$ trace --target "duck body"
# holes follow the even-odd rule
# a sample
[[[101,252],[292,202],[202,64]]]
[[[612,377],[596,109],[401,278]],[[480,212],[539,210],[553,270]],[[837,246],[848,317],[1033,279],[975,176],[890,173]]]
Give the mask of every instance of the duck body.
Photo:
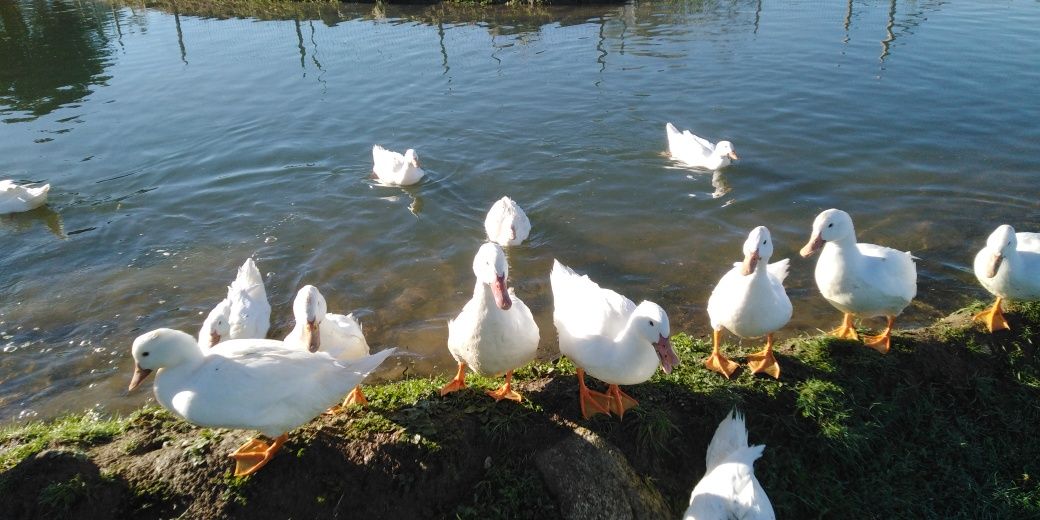
[[[727,520],[732,519],[755,520],[775,520],[775,513],[768,497],[754,474],[753,462],[761,457],[765,447],[761,445],[749,446],[743,416],[734,411],[719,424],[707,450],[705,475],[697,484],[691,494],[690,504],[684,515],[684,520]]]
[[[718,170],[730,165],[732,159],[739,159],[729,141],[721,141],[716,144],[695,135],[688,130],[680,132],[673,124],[667,122],[666,129],[670,155],[673,159],[683,162],[689,166],[711,170]]]
[[[498,376],[527,364],[535,357],[539,340],[539,330],[531,312],[524,302],[517,297],[513,288],[508,288],[511,305],[507,310],[500,309],[496,304],[491,287],[478,281],[474,289],[473,295],[456,318],[449,321],[448,350],[457,362],[466,364],[475,372],[489,376]]]
[[[871,244],[846,242],[828,242],[824,245],[814,273],[816,282],[823,297],[838,310],[865,318],[898,315],[905,309],[916,295],[916,267],[910,253]]]
[[[265,338],[270,326],[270,320],[271,308],[268,302],[262,277],[253,259],[249,257],[239,269],[236,278],[228,288],[227,299],[230,303],[229,320],[229,339],[260,339]]]
[[[531,230],[531,223],[523,209],[514,201],[508,197],[503,197],[494,204],[487,214],[485,221],[485,229],[489,240],[504,247],[518,245],[528,238]]]
[[[571,358],[591,375],[609,384],[628,385],[645,382],[654,374],[660,365],[667,374],[679,362],[668,340],[670,331],[667,315],[656,303],[645,301],[638,305],[614,291],[602,288],[585,275],[580,275],[555,259],[550,278],[554,301],[554,322],[558,330],[561,353]]]
[[[191,336],[171,329],[159,329],[141,336],[134,344],[133,353],[139,369],[156,369],[154,392],[157,401],[165,408],[187,421],[200,426],[218,428],[255,429],[270,437],[277,437],[306,423],[332,405],[382,363],[395,350],[389,349],[353,362],[341,362],[324,353],[315,354],[288,348],[281,341],[252,339],[225,341],[215,348],[203,352]]]
[[[388,150],[378,145],[374,145],[372,150],[373,162],[373,173],[378,181],[383,184],[397,186],[405,186],[418,183],[425,175],[424,171],[419,165],[417,154],[413,149],[409,149],[403,154]]]
[[[50,184],[46,184],[42,186],[34,187],[19,185],[10,180],[0,180],[0,214],[15,213],[29,211],[37,208],[46,203],[50,188]]]
[[[981,285],[993,295],[1006,299],[1028,301],[1040,299],[1040,233],[1016,232],[1011,226],[1002,225],[990,235],[986,246],[978,252],[973,262],[974,272]]]
[[[352,314],[344,315],[327,312],[327,301],[314,285],[307,285],[299,290],[293,306],[295,322],[293,327],[284,339],[287,346],[302,350],[321,351],[327,353],[337,360],[353,360],[369,355],[370,348],[365,338],[361,325]],[[311,344],[312,339],[317,339],[317,343]]]
[[[738,263],[720,279],[709,299],[707,309],[713,329],[724,328],[742,338],[757,338],[780,329],[790,321],[793,310],[791,302],[782,284],[788,274],[789,260],[785,259],[766,266],[761,263],[751,275],[745,275],[741,272],[743,264]]]

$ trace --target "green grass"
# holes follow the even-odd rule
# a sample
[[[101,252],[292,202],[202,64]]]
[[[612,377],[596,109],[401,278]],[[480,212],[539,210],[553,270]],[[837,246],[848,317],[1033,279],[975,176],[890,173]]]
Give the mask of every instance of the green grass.
[[[40,505],[52,512],[67,512],[78,502],[85,497],[89,497],[89,485],[80,475],[76,475],[68,481],[63,482],[53,483],[45,487],[38,496],[37,500]]]
[[[5,427],[0,430],[0,471],[6,471],[22,460],[50,447],[59,446],[89,446],[110,440],[123,431],[128,422],[125,418],[103,419],[90,412],[83,414],[70,414],[48,422],[33,422],[23,425]]]

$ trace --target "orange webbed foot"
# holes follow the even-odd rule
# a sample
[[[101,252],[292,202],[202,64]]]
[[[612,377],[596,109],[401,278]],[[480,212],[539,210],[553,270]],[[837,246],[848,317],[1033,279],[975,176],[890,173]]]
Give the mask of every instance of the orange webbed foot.
[[[521,402],[522,396],[511,388],[512,371],[508,371],[506,377],[506,379],[503,385],[494,391],[487,391],[486,394],[494,398],[496,402],[505,399]]]
[[[747,356],[749,367],[753,373],[765,373],[777,379],[780,377],[780,367],[771,349],[767,348],[757,353],[751,354]]]
[[[620,390],[619,386],[613,384],[608,387],[606,396],[609,400],[609,409],[611,413],[618,415],[619,419],[623,420],[623,416],[626,410],[633,408],[638,405],[638,401]]]
[[[270,445],[257,439],[250,440],[230,455],[230,457],[235,459],[236,465],[234,476],[239,477],[251,475],[260,469],[269,462],[287,440],[287,435],[284,434],[275,439],[274,443]]]
[[[730,360],[718,351],[716,349],[705,361],[705,366],[709,369],[717,372],[729,379],[739,366],[738,364]]]
[[[443,396],[453,392],[461,390],[466,388],[465,379],[465,370],[466,366],[465,363],[458,363],[458,370],[455,378],[440,389],[440,395]]]
[[[998,298],[996,302],[992,307],[974,315],[973,320],[983,322],[987,329],[991,333],[1001,330],[1010,330],[1010,327],[1001,308],[1002,298]]]

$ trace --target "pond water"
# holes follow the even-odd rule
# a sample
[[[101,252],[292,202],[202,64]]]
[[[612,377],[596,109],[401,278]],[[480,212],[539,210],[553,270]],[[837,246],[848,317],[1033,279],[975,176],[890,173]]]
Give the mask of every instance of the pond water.
[[[898,324],[922,324],[985,295],[969,269],[974,254],[997,223],[1040,231],[1040,9],[1035,2],[852,1],[651,1],[609,6],[506,8],[362,5],[244,14],[171,12],[117,4],[54,0],[0,2],[0,177],[53,184],[48,207],[0,219],[0,421],[85,410],[126,411],[150,398],[150,390],[123,396],[132,369],[129,347],[134,336],[155,327],[174,327],[194,334],[245,258],[253,255],[264,272],[273,309],[272,337],[281,337],[292,326],[290,300],[304,282],[321,287],[333,312],[358,311],[374,349],[396,344],[426,357],[383,369],[381,377],[451,372],[446,325],[473,291],[471,260],[483,237],[482,217],[495,199],[508,194],[526,208],[535,228],[529,242],[510,251],[511,282],[539,319],[544,357],[556,355],[548,272],[554,257],[634,299],[653,299],[669,311],[673,332],[707,333],[706,300],[715,282],[739,256],[748,229],[764,223],[772,229],[777,258],[793,258],[788,287],[796,310],[784,337],[835,327],[841,316],[819,297],[812,278],[813,261],[796,258],[817,212],[833,206],[852,213],[861,240],[913,251],[919,258],[919,296]],[[667,121],[713,140],[730,139],[742,159],[718,175],[678,167],[663,154]],[[377,186],[369,179],[373,143],[417,150],[430,177],[408,189]]]

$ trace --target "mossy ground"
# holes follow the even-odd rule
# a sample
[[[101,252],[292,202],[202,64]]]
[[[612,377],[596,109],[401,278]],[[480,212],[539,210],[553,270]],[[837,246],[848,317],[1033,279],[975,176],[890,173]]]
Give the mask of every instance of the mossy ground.
[[[557,518],[560,511],[531,459],[580,424],[619,447],[635,470],[663,494],[677,517],[685,507],[690,489],[704,472],[704,451],[717,423],[733,406],[746,413],[751,442],[768,445],[755,470],[781,518],[1040,518],[1040,439],[1040,378],[1034,344],[1040,321],[1040,305],[1017,306],[1009,316],[1013,330],[990,335],[970,324],[970,312],[983,308],[980,304],[924,329],[898,332],[887,356],[851,342],[809,336],[778,346],[782,379],[754,376],[742,368],[730,381],[702,367],[711,344],[680,334],[672,339],[684,363],[667,376],[660,373],[647,383],[625,389],[641,403],[621,420],[600,416],[584,421],[578,409],[573,365],[565,359],[532,365],[517,372],[515,380],[527,399],[523,403],[495,402],[483,394],[501,381],[470,375],[468,389],[442,398],[437,391],[448,378],[412,379],[364,388],[371,405],[317,420],[293,433],[285,450],[260,473],[245,479],[232,478],[227,453],[250,433],[195,428],[154,407],[117,420],[78,415],[0,430],[0,488],[18,487],[14,476],[42,450],[61,447],[78,450],[99,469],[100,479],[62,473],[22,498],[33,502],[37,515],[78,511],[88,500],[92,486],[110,487],[119,498],[110,516],[229,518],[333,517],[338,512],[380,517],[406,515],[428,518]],[[11,511],[10,499],[0,499],[0,518]],[[744,360],[730,344],[725,348],[734,360]]]

